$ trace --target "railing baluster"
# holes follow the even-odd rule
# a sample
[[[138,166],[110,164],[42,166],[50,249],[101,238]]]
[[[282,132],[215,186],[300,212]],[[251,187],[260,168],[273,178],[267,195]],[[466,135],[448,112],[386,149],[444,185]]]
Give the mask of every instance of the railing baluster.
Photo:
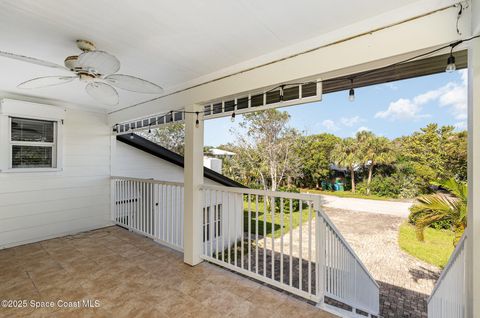
[[[303,280],[303,275],[302,271],[303,267],[303,254],[302,245],[303,241],[302,237],[303,227],[303,201],[299,199],[299,208],[298,206],[299,212],[300,223],[299,228],[299,289],[302,290]]]
[[[234,240],[234,262],[235,266],[238,266],[237,261],[237,253],[238,255],[237,249],[238,231],[237,218],[236,213],[237,215],[237,194],[233,194],[233,213],[229,213],[232,217],[232,221],[234,229],[233,228]]]
[[[267,221],[266,217],[267,215],[267,200],[268,200],[266,195],[264,195],[263,198],[264,205],[263,216],[263,246],[264,244],[263,252],[263,276],[267,277],[267,268],[266,264],[267,256],[267,251],[266,247],[267,243],[267,225],[266,227]]]
[[[218,235],[216,240],[215,241],[216,248],[215,249],[216,258],[218,261],[219,257],[219,245],[218,240],[219,242],[220,237],[223,237],[223,231],[224,233],[223,224],[223,219],[222,210],[224,209],[224,205],[222,203],[221,207],[223,207],[217,212],[219,213],[218,216],[217,229],[219,235]],[[218,191],[213,191],[215,198],[213,202],[217,205],[221,204],[218,201]]]
[[[284,266],[283,262],[284,252],[284,237],[283,239],[284,231],[284,215],[283,198],[279,198],[280,210],[280,281],[283,285],[284,277]]]
[[[244,222],[244,195],[240,193],[240,199],[241,201],[239,202],[240,206],[240,211],[235,211],[235,213],[239,213],[240,226],[241,242],[241,253],[240,266],[243,270],[244,266],[244,229],[245,231]]]
[[[258,236],[259,226],[258,222],[259,214],[259,205],[258,194],[255,195],[256,199],[256,202],[255,207],[256,205],[255,224],[255,250],[256,248],[255,254],[256,252],[255,258],[256,262],[255,263],[256,274],[260,273],[259,272],[259,259],[258,240]]]
[[[290,207],[289,214],[289,263],[289,285],[293,287],[293,202],[291,198],[289,200],[289,209]]]
[[[247,234],[248,240],[248,271],[251,271],[251,257],[252,259],[251,250],[251,196],[252,195],[248,194],[248,230]]]
[[[229,264],[231,264],[231,221],[231,214],[230,192],[227,192],[227,199],[228,215],[227,222],[228,220],[227,231],[228,229],[227,239],[228,239],[227,243],[228,243],[227,247],[228,251],[228,257],[227,259]]]
[[[271,197],[270,203],[271,213],[271,260],[272,258],[271,265],[271,277],[274,281],[275,279],[275,248],[274,244],[275,236],[274,238],[275,222],[275,197]]]
[[[312,290],[311,277],[311,263],[312,257],[312,227],[311,216],[312,218],[311,209],[311,203],[313,202],[308,202],[308,292],[310,295]]]

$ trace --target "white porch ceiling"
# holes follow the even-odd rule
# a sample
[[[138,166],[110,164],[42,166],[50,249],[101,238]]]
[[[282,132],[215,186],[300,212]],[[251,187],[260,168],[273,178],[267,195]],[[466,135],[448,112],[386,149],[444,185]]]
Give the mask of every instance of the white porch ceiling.
[[[0,50],[34,57],[62,64],[65,57],[79,52],[75,45],[76,38],[94,41],[98,49],[106,51],[118,57],[122,65],[119,73],[134,75],[154,82],[164,87],[168,92],[265,62],[303,50],[316,43],[321,36],[348,29],[352,36],[359,32],[354,26],[376,19],[377,23],[390,22],[443,7],[453,2],[448,0],[373,0],[365,1],[351,0],[333,1],[313,0],[291,1],[265,0],[186,0],[182,1],[152,0],[123,0],[109,1],[87,0],[78,1],[68,0],[2,0],[0,4]],[[63,74],[61,71],[0,57],[0,90],[9,94],[21,94],[110,111],[115,109],[99,105],[86,94],[81,83],[71,83],[60,86],[26,91],[16,88],[17,84],[34,77]],[[156,96],[126,92],[119,89],[120,101],[117,110]]]

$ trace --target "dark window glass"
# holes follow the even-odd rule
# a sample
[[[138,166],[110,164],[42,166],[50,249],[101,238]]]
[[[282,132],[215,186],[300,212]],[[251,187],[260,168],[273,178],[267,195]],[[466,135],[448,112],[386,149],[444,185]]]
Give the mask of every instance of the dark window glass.
[[[54,122],[50,121],[28,119],[18,118],[11,118],[12,125],[11,126],[11,141],[36,142],[54,142]]]
[[[52,156],[53,148],[51,147],[28,146],[12,145],[12,168],[52,168],[53,166]]]
[[[174,120],[177,121],[181,121],[183,118],[183,113],[181,112],[176,112],[174,115]]]
[[[227,112],[236,110],[235,109],[235,101],[233,100],[229,100],[231,101],[225,101],[224,107],[224,111]]]
[[[248,97],[243,97],[245,98],[238,98],[237,101],[237,110],[242,109],[248,108]]]
[[[297,99],[299,98],[299,86],[294,86],[292,87],[288,87],[284,89],[284,96],[283,100],[286,101]]]
[[[205,116],[210,115],[211,113],[211,105],[208,105],[204,107],[204,112]]]
[[[266,104],[269,104],[276,103],[280,102],[280,90],[277,90],[269,92],[266,95]]]
[[[259,95],[255,95],[251,96],[251,106],[254,107],[263,106],[264,100],[264,94],[257,94]]]
[[[213,105],[213,112],[214,114],[221,113],[222,111],[222,103],[217,103]]]
[[[302,96],[303,98],[317,95],[317,84],[314,82],[310,83],[307,83],[302,85]]]

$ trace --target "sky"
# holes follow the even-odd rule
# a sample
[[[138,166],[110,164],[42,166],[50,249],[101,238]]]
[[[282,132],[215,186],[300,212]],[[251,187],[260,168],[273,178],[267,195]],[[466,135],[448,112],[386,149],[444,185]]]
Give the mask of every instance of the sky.
[[[465,130],[467,123],[467,70],[462,70],[450,73],[443,73],[355,89],[355,99],[352,103],[348,99],[348,91],[324,94],[321,101],[278,109],[290,113],[289,125],[309,135],[327,132],[342,137],[353,137],[357,131],[368,130],[378,135],[387,137],[391,139],[401,136],[410,134],[431,123],[455,126],[457,130]],[[235,141],[235,134],[231,133],[231,129],[237,129],[242,116],[237,116],[235,122],[231,122],[230,117],[207,120],[205,124],[205,145],[216,146]]]

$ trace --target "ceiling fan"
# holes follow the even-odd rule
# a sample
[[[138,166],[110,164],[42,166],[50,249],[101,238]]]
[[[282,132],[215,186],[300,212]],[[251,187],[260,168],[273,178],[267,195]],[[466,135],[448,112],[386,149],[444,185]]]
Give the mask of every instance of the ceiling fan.
[[[69,56],[65,59],[64,66],[54,63],[26,56],[0,51],[1,56],[48,67],[69,71],[74,73],[74,75],[66,76],[62,75],[56,76],[48,76],[35,78],[24,82],[18,85],[19,88],[29,89],[60,85],[71,82],[75,80],[79,80],[86,83],[85,90],[93,99],[107,105],[114,106],[118,104],[119,100],[118,92],[114,87],[134,92],[149,94],[160,94],[164,91],[159,85],[133,76],[121,74],[115,74],[120,68],[120,62],[116,57],[104,51],[96,50],[95,46],[92,42],[85,40],[76,40],[77,46],[82,52],[81,54]]]

